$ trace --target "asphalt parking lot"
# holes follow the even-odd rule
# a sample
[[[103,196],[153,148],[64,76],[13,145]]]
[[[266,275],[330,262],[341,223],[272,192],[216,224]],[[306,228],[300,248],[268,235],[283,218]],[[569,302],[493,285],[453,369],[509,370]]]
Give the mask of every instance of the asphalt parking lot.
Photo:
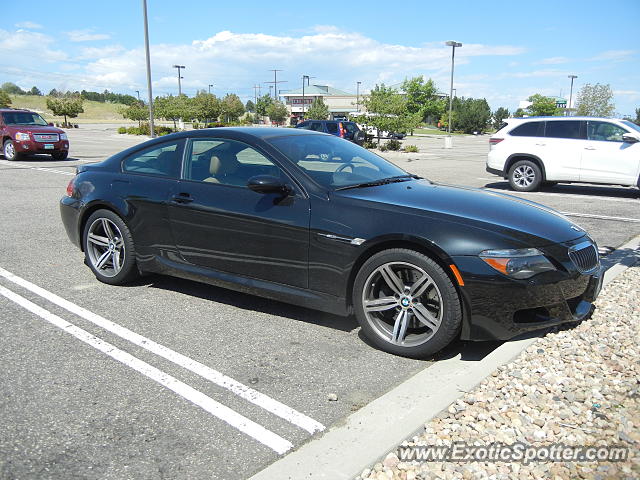
[[[0,189],[4,202],[0,217],[0,295],[1,391],[0,478],[246,478],[326,429],[343,422],[347,416],[428,366],[430,362],[400,358],[375,350],[360,337],[356,321],[182,280],[151,275],[128,287],[114,287],[99,283],[83,263],[83,254],[69,242],[59,219],[58,203],[77,164],[96,162],[144,139],[117,135],[113,126],[99,125],[70,131],[71,154],[68,160],[58,163],[43,157],[11,162],[0,160]],[[640,233],[640,200],[631,188],[565,185],[519,196],[552,206],[589,231],[599,244],[615,247]],[[506,182],[483,171],[489,141],[486,137],[455,137],[453,150],[444,150],[442,137],[413,137],[404,143],[419,145],[420,154],[390,153],[385,156],[410,172],[441,182],[508,191]]]

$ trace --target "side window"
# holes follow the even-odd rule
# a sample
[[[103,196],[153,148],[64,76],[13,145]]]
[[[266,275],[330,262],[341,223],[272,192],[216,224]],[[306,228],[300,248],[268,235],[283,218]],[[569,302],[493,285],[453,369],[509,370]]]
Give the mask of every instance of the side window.
[[[309,129],[310,125],[310,123],[305,121],[306,122],[303,122],[298,125],[297,124],[297,128],[305,129]]]
[[[527,122],[515,128],[508,135],[515,136],[524,136],[528,137],[543,136],[544,134],[544,122],[538,121],[534,121],[530,122]]]
[[[319,122],[311,122],[309,129],[310,130],[321,132],[323,132],[324,131],[321,123]]]
[[[588,121],[588,140],[605,141],[622,142],[622,136],[628,133],[625,129],[609,122],[597,121]]]
[[[256,150],[242,142],[226,139],[195,139],[190,142],[190,146],[187,154],[183,176],[185,180],[199,181],[209,183],[245,187],[251,177],[258,175],[265,175],[282,176],[281,170],[272,161]]]
[[[329,122],[326,124],[327,130],[327,132],[331,134],[336,135],[338,134],[338,124],[335,122]]]
[[[123,160],[122,165],[122,170],[126,172],[145,174],[176,178],[179,176],[182,152],[183,140],[178,140],[180,141],[163,143],[133,154]]]
[[[562,120],[560,121],[547,121],[545,137],[555,138],[576,139],[584,139],[584,137],[581,133],[581,122],[576,120]]]

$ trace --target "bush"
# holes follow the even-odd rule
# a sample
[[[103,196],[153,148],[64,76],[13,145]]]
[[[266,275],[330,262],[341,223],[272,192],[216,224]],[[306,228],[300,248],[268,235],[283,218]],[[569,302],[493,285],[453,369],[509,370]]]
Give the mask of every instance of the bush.
[[[392,151],[396,151],[400,150],[401,146],[401,142],[395,139],[390,139],[392,140],[387,141],[385,145],[387,149]]]
[[[402,149],[407,153],[418,153],[419,151],[418,147],[414,145],[407,145]]]
[[[378,147],[378,149],[382,152],[384,152],[388,150],[388,146],[385,144],[383,144]]]
[[[369,140],[365,140],[363,144],[363,147],[367,149],[374,149],[378,146],[377,145],[374,141]]]
[[[123,126],[124,127],[119,127],[117,131],[120,134],[126,134],[127,132],[127,128]]]

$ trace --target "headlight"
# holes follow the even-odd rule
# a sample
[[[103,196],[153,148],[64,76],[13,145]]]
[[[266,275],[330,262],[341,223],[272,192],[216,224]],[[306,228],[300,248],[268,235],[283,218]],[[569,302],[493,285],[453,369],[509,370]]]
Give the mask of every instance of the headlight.
[[[15,136],[15,139],[19,141],[28,141],[30,138],[29,134],[27,133],[18,132]]]
[[[480,253],[480,258],[494,269],[510,277],[518,279],[526,279],[543,272],[555,270],[553,264],[537,249],[531,247],[526,249],[486,250]]]
[[[61,133],[59,137],[61,141],[62,140],[68,140],[68,137],[66,133]]]

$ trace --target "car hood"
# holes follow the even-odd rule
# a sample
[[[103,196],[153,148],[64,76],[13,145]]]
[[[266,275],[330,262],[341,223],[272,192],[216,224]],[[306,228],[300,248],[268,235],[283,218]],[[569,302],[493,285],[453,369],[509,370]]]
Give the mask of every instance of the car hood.
[[[429,217],[436,217],[440,220],[458,223],[499,233],[533,246],[541,246],[570,241],[585,235],[584,231],[558,212],[548,207],[510,195],[473,188],[434,183],[424,180],[415,180],[372,187],[344,190],[337,193],[353,198],[377,203],[379,208],[403,208],[410,209],[412,213]]]
[[[21,125],[7,125],[11,130],[16,131],[36,133],[43,134],[60,134],[64,133],[64,130],[55,127],[47,126],[22,125]]]

